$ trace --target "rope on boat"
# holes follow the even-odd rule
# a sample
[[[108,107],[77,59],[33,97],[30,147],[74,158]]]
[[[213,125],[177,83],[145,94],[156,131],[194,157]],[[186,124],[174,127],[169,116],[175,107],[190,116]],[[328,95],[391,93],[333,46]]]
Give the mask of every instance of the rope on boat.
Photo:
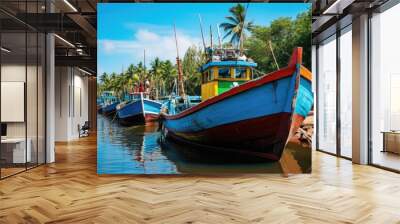
[[[117,116],[117,113],[115,113],[113,118],[112,121],[113,122]]]
[[[254,68],[253,67],[253,71],[259,75],[254,76],[254,78],[258,78],[264,76],[265,74],[265,73],[261,71]]]

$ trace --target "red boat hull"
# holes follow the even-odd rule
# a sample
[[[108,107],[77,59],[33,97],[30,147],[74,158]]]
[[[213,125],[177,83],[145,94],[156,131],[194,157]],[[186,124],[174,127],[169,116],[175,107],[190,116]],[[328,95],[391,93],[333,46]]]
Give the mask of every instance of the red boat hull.
[[[232,124],[224,125],[212,128],[205,131],[186,133],[178,133],[168,132],[168,137],[176,141],[188,144],[192,144],[209,148],[211,147],[218,150],[235,152],[240,154],[262,158],[270,160],[279,160],[282,151],[282,147],[287,143],[287,139],[294,135],[294,133],[300,126],[304,119],[304,117],[296,115],[290,118],[291,114],[289,113],[282,113],[274,115],[237,122]]]
[[[154,122],[158,120],[159,118],[159,114],[146,114],[144,117],[142,113],[136,115],[122,119],[119,120],[120,124],[126,126],[128,126],[138,124],[143,124],[147,122]]]

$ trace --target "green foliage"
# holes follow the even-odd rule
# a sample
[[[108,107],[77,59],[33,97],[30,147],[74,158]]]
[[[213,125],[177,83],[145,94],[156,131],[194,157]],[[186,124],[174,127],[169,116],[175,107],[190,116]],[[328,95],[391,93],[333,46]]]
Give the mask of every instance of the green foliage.
[[[201,74],[199,71],[199,67],[205,63],[206,62],[206,58],[204,54],[202,53],[201,49],[196,47],[197,46],[191,46],[193,47],[189,47],[184,56],[182,63],[184,78],[185,86],[185,90],[188,95],[200,95],[201,78]]]
[[[157,98],[161,95],[166,95],[170,94],[173,90],[174,81],[177,76],[177,71],[176,66],[170,60],[163,61],[156,57],[150,64],[151,65],[150,69],[145,68],[143,63],[141,62],[136,65],[131,64],[126,71],[119,74],[113,73],[110,74],[104,73],[100,76],[98,86],[98,96],[104,91],[113,91],[116,96],[123,98],[124,94],[129,92],[133,92],[135,86],[139,86],[147,81],[150,83],[150,91],[154,98]]]
[[[162,86],[161,85],[162,81],[161,78],[163,70],[162,69],[162,62],[158,57],[153,61],[151,62],[150,79],[150,83],[153,83],[152,89],[154,92],[155,98],[158,99],[160,91]]]
[[[174,83],[177,78],[178,74],[177,66],[170,61],[171,60],[167,60],[163,62],[162,67],[162,74],[161,76],[163,81],[162,83],[163,91],[163,95],[167,95],[171,94],[174,90]]]
[[[245,47],[247,49],[247,56],[251,58],[258,63],[257,69],[265,73],[268,73],[277,70],[269,45],[269,41],[271,41],[273,50],[280,68],[285,67],[289,60],[292,52],[295,47],[303,47],[303,62],[304,66],[310,69],[311,67],[311,11],[310,11],[299,14],[295,20],[285,17],[274,20],[269,26],[254,26],[251,30],[251,36],[245,42]]]
[[[243,43],[246,39],[246,34],[245,32],[251,29],[253,25],[253,22],[247,22],[246,19],[246,15],[247,11],[243,5],[241,4],[237,4],[236,6],[232,7],[229,11],[231,15],[225,17],[228,21],[221,24],[220,25],[221,29],[222,27],[226,35],[222,38],[224,39],[229,36],[231,37],[230,42],[232,45],[236,45],[236,47],[241,49],[242,51],[243,49]]]
[[[303,63],[307,68],[311,68],[311,11],[299,14],[296,19],[284,18],[275,19],[269,26],[253,26],[251,22],[245,22],[246,11],[242,5],[238,4],[230,9],[231,15],[226,17],[228,22],[220,24],[226,33],[225,36],[231,36],[231,41],[223,43],[224,47],[236,46],[242,48],[241,42],[247,50],[246,55],[258,63],[257,70],[267,73],[277,70],[269,45],[271,41],[279,68],[286,67],[294,47],[303,47]],[[156,57],[150,64],[149,70],[141,62],[136,65],[132,64],[128,66],[127,70],[119,74],[115,73],[108,74],[104,73],[99,77],[98,90],[98,96],[104,91],[113,91],[117,96],[122,97],[125,93],[133,91],[134,86],[138,86],[141,83],[150,82],[150,90],[153,97],[166,96],[175,91],[175,81],[177,78],[177,68],[176,64],[168,60],[162,60]],[[201,78],[201,74],[198,69],[207,60],[202,49],[195,46],[191,46],[187,50],[183,58],[182,63],[185,91],[189,95],[200,95]],[[247,31],[251,34],[249,38],[240,35]]]
[[[125,93],[133,91],[133,87],[145,82],[150,81],[150,90],[153,97],[157,98],[168,95],[175,91],[175,81],[177,78],[177,66],[169,60],[164,61],[156,57],[150,64],[150,69],[145,69],[143,63],[141,62],[136,65],[131,64],[126,71],[120,74],[112,73],[110,74],[104,73],[99,77],[98,90],[98,96],[104,91],[114,91],[114,94],[122,98]],[[201,73],[197,70],[201,65],[205,63],[206,59],[200,48],[193,46],[188,48],[182,61],[183,72],[184,74],[185,90],[188,95],[200,95]]]

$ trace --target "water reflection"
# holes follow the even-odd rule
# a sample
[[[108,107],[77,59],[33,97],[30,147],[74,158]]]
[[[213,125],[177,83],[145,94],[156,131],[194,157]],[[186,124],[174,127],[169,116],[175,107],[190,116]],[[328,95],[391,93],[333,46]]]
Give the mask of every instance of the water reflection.
[[[233,173],[295,173],[310,172],[311,167],[311,154],[309,148],[293,144],[285,150],[280,162],[238,162],[238,160],[227,161],[223,154],[219,155],[212,152],[181,145],[173,142],[167,142],[161,145],[159,139],[160,136],[157,123],[130,127],[121,127],[116,121],[98,114],[98,150],[97,165],[99,174],[178,174],[182,173],[191,174],[210,174]]]

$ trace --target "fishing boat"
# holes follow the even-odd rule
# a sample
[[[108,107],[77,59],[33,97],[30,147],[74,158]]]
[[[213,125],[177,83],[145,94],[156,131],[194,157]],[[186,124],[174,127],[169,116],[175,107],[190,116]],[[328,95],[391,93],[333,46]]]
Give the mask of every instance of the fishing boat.
[[[114,95],[113,91],[104,91],[102,94],[101,99],[103,103],[101,109],[98,110],[105,115],[107,115],[106,116],[115,114],[116,110],[116,106],[120,103],[119,99],[115,96]]]
[[[140,85],[133,88],[133,93],[129,93],[127,100],[117,106],[117,117],[121,125],[128,126],[138,124],[143,124],[147,122],[155,121],[159,119],[160,111],[162,103],[150,99],[150,92],[149,88],[151,83],[147,80],[141,80]],[[143,72],[144,72],[143,77],[146,77],[146,52],[144,49],[144,54],[143,63],[144,67]]]
[[[201,102],[201,96],[192,96],[186,95],[185,98],[178,96],[173,96],[169,99],[164,102],[162,108],[163,108],[171,113],[169,114],[174,114],[196,105]]]
[[[254,69],[258,65],[234,50],[226,50],[220,49],[218,55],[211,53],[209,61],[200,68],[202,75],[201,96],[202,102],[179,111],[179,107],[165,108],[161,114],[161,132],[162,140],[169,139],[179,142],[203,147],[216,152],[231,153],[255,157],[270,161],[275,161],[279,160],[288,141],[295,133],[313,106],[313,95],[311,85],[312,75],[310,71],[302,65],[302,48],[295,48],[287,67],[281,69],[251,81]]]
[[[132,93],[130,100],[120,104],[117,107],[117,117],[121,125],[127,126],[137,124],[142,124],[144,123],[158,120],[162,104],[156,101],[146,98],[144,92],[139,92],[135,93]]]
[[[98,98],[96,101],[98,102],[96,102],[97,108],[97,112],[99,113],[103,112],[101,110],[103,106],[103,102],[102,99]]]

